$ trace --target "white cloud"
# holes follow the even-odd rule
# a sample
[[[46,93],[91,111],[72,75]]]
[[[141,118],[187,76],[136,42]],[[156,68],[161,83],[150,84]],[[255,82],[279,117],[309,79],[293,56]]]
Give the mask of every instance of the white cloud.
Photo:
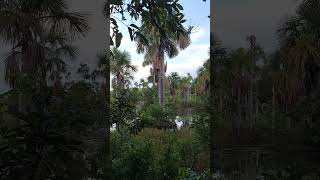
[[[189,73],[193,76],[195,76],[196,72],[203,64],[206,59],[208,59],[208,56],[209,44],[191,44],[188,48],[180,53],[178,57],[171,59],[167,60],[168,64],[168,70],[167,72],[168,74],[172,72],[177,72],[182,75],[187,75],[185,74]]]
[[[208,37],[209,37],[209,30],[205,30],[204,28],[196,28],[191,34],[192,43],[193,42],[197,42],[203,38]],[[209,40],[208,38],[207,40]]]

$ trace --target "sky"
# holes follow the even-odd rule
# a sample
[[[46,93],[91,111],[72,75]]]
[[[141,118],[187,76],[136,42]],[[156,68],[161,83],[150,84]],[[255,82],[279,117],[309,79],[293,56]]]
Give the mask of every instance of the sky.
[[[225,46],[233,48],[246,45],[245,39],[248,34],[255,34],[259,43],[269,52],[277,46],[275,32],[283,16],[290,14],[294,11],[298,0],[214,0],[214,15],[213,19],[215,25],[213,31]],[[205,59],[208,58],[209,36],[210,29],[208,16],[209,14],[209,2],[204,2],[201,0],[180,0],[184,7],[184,11],[187,20],[186,25],[192,25],[196,27],[196,31],[191,36],[192,44],[175,58],[171,59],[167,59],[168,65],[167,73],[175,71],[182,75],[189,73],[194,76],[198,67],[200,67]],[[104,0],[68,0],[72,10],[89,13],[89,23],[92,28],[85,38],[76,42],[75,45],[79,47],[80,54],[77,59],[69,63],[69,67],[73,71],[78,68],[80,63],[85,63],[94,68],[96,64],[96,55],[106,48],[106,22],[101,13]],[[124,28],[123,33],[125,37],[120,48],[124,49],[130,52],[132,57],[132,63],[138,65],[139,72],[135,74],[136,80],[148,76],[150,68],[142,68],[143,55],[137,55],[135,52],[135,44],[129,41],[127,30]],[[9,47],[0,42],[0,93],[8,90],[8,86],[4,82],[4,75],[2,58],[9,49]]]

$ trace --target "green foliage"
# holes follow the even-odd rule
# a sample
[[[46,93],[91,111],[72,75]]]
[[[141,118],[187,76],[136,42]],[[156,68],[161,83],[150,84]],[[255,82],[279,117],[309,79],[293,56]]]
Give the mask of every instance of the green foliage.
[[[95,176],[97,172],[94,172],[89,169],[91,161],[88,155],[95,153],[94,147],[100,147],[102,143],[95,144],[96,133],[97,129],[96,124],[101,124],[102,106],[102,102],[97,93],[93,91],[90,84],[81,82],[74,83],[67,89],[54,89],[49,87],[25,86],[21,89],[15,89],[7,94],[3,101],[9,107],[1,114],[4,117],[10,117],[1,122],[1,129],[0,133],[1,146],[0,165],[1,169],[0,174],[1,179],[22,179],[22,177],[29,179],[79,179],[83,177]]]
[[[150,25],[156,29],[163,35],[174,30],[179,31],[183,33],[183,29],[182,24],[186,21],[182,12],[183,8],[181,4],[178,4],[179,0],[175,1],[155,1],[133,0],[126,1],[122,0],[116,0],[107,2],[104,9],[104,13],[106,17],[110,17],[113,34],[110,39],[116,38],[114,43],[112,40],[112,44],[119,48],[122,38],[122,34],[119,30],[118,25],[118,20],[125,24],[126,20],[126,17],[131,17],[131,20],[135,20],[133,24],[127,25],[128,30],[131,40],[139,39],[145,43],[143,44],[149,44],[149,41],[146,37],[144,33],[142,33],[140,27],[137,26],[139,20],[146,22]],[[120,18],[114,15],[116,14],[120,14]],[[164,21],[163,15],[167,15]],[[171,26],[163,26],[168,23]]]
[[[47,78],[55,83],[61,80],[61,72],[65,72],[65,64],[64,60],[74,57],[77,53],[76,49],[70,45],[70,41],[75,37],[83,37],[89,29],[86,18],[86,14],[78,12],[71,12],[65,0],[50,1],[36,0],[31,3],[24,0],[15,0],[11,1],[0,1],[0,39],[12,47],[9,54],[5,59],[5,79],[11,87],[19,86],[19,82],[18,78],[24,74],[27,74],[34,79],[38,79],[43,83],[48,82]]]
[[[202,113],[197,114],[193,115],[192,124],[191,126],[194,130],[197,135],[197,137],[201,143],[207,147],[208,147],[209,143],[209,118],[208,114]]]
[[[207,180],[209,177],[209,173],[206,171],[202,173],[197,173],[192,170],[189,168],[182,168],[180,169],[179,170],[179,177],[176,179],[183,180]]]
[[[140,113],[141,113],[141,119],[146,122],[148,123],[147,127],[150,127],[162,129],[170,129],[175,128],[175,122],[174,124],[175,117],[173,113],[167,110],[162,110],[162,108],[157,104],[152,104],[142,109]]]
[[[192,167],[193,172],[198,171],[202,172],[206,167],[198,166],[202,160],[200,155],[204,153],[202,149],[198,147],[193,133],[188,129],[177,131],[170,131],[155,129],[144,129],[138,134],[129,138],[120,146],[118,145],[119,141],[119,136],[116,132],[112,133],[112,148],[114,148],[113,157],[113,165],[114,179],[160,179],[181,179],[194,177],[188,169]]]

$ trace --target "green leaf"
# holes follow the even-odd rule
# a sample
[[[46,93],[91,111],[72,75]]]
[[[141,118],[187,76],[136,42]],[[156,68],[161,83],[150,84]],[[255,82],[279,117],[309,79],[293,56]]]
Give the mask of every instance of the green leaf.
[[[184,19],[180,21],[181,24],[186,22],[186,20]]]
[[[111,36],[110,37],[110,45],[113,46],[114,46],[114,43]]]
[[[130,24],[130,26],[135,28],[138,29],[140,28],[138,26],[134,24]]]
[[[133,31],[129,26],[128,29],[131,41],[133,41]]]
[[[140,32],[136,32],[135,35],[142,39],[146,45],[148,45],[148,41],[146,37],[142,34]]]
[[[111,25],[112,23],[116,29],[117,27],[118,29],[118,25],[117,22],[114,18],[110,18]]]
[[[122,37],[122,33],[118,32],[120,33],[117,33],[116,38],[116,47],[118,48],[120,46],[123,35]]]
[[[183,6],[177,3],[176,5],[179,10],[183,10]]]

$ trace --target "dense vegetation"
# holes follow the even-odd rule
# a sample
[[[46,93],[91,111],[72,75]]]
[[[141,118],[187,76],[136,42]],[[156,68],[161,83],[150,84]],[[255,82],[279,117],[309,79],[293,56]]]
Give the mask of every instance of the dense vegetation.
[[[157,87],[151,84],[157,84],[150,75],[149,81],[143,80],[130,86],[130,79],[133,68],[128,60],[126,65],[117,62],[119,61],[124,62],[124,56],[128,53],[113,49],[113,55],[111,63],[111,67],[117,65],[125,68],[113,68],[121,70],[114,73],[114,77],[112,82],[113,89],[111,94],[112,122],[115,126],[111,134],[111,149],[113,174],[116,179],[165,179],[204,178],[207,176],[209,155],[208,141],[208,118],[206,114],[192,106],[196,100],[203,106],[205,97],[191,94],[193,88],[200,88],[194,84],[190,75],[186,77],[179,76],[177,73],[173,73],[164,81],[165,92],[164,106],[162,108],[158,102]],[[177,127],[177,121],[180,121],[181,126]]]
[[[304,0],[298,6],[295,14],[283,18],[277,32],[278,46],[272,53],[266,53],[259,44],[259,40],[253,34],[247,37],[247,47],[232,49],[224,48],[214,35],[211,46],[210,96],[213,107],[210,111],[210,121],[213,125],[213,137],[214,147],[211,146],[211,151],[217,150],[217,153],[213,152],[216,161],[211,161],[211,166],[216,170],[237,178],[251,179],[259,175],[268,179],[315,179],[319,178],[319,106],[319,41],[319,31],[320,3],[316,0]]]
[[[97,69],[91,69],[85,64],[81,64],[76,74],[68,73],[67,60],[77,57],[77,48],[71,45],[74,39],[83,37],[89,29],[86,19],[86,15],[78,12],[70,12],[65,1],[25,0],[13,0],[0,2],[0,38],[12,48],[5,60],[5,79],[12,88],[7,92],[0,95],[0,179],[8,180],[77,179],[111,179],[111,170],[113,179],[133,179],[137,180],[152,179],[206,179],[215,172],[220,172],[228,177],[248,179],[259,177],[266,179],[319,179],[319,155],[318,150],[320,143],[319,102],[320,16],[320,3],[316,0],[305,0],[299,5],[295,14],[285,19],[278,31],[279,47],[272,53],[266,53],[255,36],[250,34],[247,39],[247,46],[234,49],[227,48],[212,35],[210,57],[197,72],[195,78],[190,75],[182,76],[175,72],[166,75],[165,54],[170,58],[176,56],[191,43],[190,37],[191,29],[183,26],[184,21],[183,8],[178,1],[128,1],[116,0],[106,2],[104,14],[111,23],[113,49],[108,49],[97,56]],[[117,25],[118,21],[126,21],[126,17],[132,17],[135,23],[128,26],[131,40],[137,42],[137,52],[145,55],[144,65],[152,65],[150,76],[137,82],[133,81],[137,68],[131,64],[130,53],[118,49],[123,37]],[[214,146],[209,143],[211,138],[214,142]],[[211,153],[214,161],[209,162]],[[209,130],[215,136],[210,138]],[[232,154],[227,152],[231,148]]]
[[[90,28],[87,22],[87,15],[79,12],[71,12],[66,1],[22,0],[0,1],[0,36],[5,44],[12,47],[5,59],[5,79],[11,87],[10,91],[1,94],[0,139],[0,179],[84,179],[88,178],[105,179],[111,179],[111,159],[113,164],[113,179],[147,179],[151,177],[162,179],[182,178],[205,173],[206,168],[207,154],[204,146],[196,146],[201,145],[196,134],[187,127],[180,131],[175,131],[176,112],[167,107],[158,106],[155,86],[151,88],[143,82],[135,88],[131,88],[132,72],[136,71],[135,67],[130,65],[129,54],[115,49],[110,54],[108,49],[97,57],[97,68],[92,70],[85,64],[81,64],[76,74],[70,74],[68,67],[68,60],[77,58],[78,49],[72,45],[74,40],[84,37]],[[143,20],[142,28],[132,23],[128,28],[132,40],[139,42],[141,46],[139,52],[146,50],[151,53],[151,46],[163,48],[158,55],[170,52],[170,56],[176,56],[178,48],[185,48],[188,44],[189,32],[181,25],[185,21],[181,12],[183,8],[178,2],[169,1],[165,3],[138,1],[106,1],[104,12],[106,19],[111,21],[113,34],[111,43],[117,47],[121,44],[122,35],[117,26],[117,21],[113,15],[119,13],[123,15],[127,13],[137,21]],[[160,34],[160,43],[151,39],[146,33],[147,29],[152,27],[154,35]],[[110,128],[111,124],[116,128],[111,134],[112,143],[110,148]],[[112,81],[112,90],[110,95],[110,73],[115,77]],[[182,86],[180,91],[186,95]],[[166,165],[167,160],[173,163]],[[168,46],[168,42],[176,42]],[[191,148],[190,154],[186,149]],[[142,164],[140,168],[136,163]],[[160,84],[165,85],[167,81]]]

